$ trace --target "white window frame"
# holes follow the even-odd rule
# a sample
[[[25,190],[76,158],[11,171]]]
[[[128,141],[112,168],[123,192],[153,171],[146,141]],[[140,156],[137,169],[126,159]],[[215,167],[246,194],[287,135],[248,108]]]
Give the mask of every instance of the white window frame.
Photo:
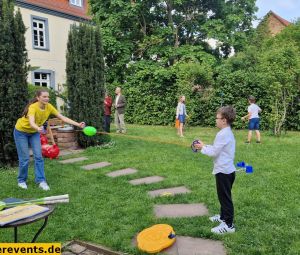
[[[70,0],[70,4],[75,6],[82,7],[83,7],[83,0]]]
[[[32,45],[34,49],[45,50],[49,50],[49,34],[48,23],[48,19],[35,16],[31,16],[32,37]],[[36,26],[33,25],[37,24],[36,25]],[[43,42],[43,46],[42,44]]]
[[[36,86],[45,87],[55,89],[55,87],[54,72],[51,70],[41,69],[37,69],[32,72],[32,84]],[[36,75],[39,75],[38,79],[37,77],[36,79]]]

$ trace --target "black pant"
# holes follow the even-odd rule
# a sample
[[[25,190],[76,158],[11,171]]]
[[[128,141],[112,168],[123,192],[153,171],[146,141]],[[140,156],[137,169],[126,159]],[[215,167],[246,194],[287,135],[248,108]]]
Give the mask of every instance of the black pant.
[[[219,173],[215,175],[216,181],[216,185],[218,197],[221,207],[220,214],[220,218],[225,221],[228,226],[232,226],[234,217],[234,208],[232,200],[231,190],[235,179],[235,172],[228,174]]]
[[[104,126],[103,124],[104,131],[109,133],[110,131],[111,116],[109,115],[104,115]]]

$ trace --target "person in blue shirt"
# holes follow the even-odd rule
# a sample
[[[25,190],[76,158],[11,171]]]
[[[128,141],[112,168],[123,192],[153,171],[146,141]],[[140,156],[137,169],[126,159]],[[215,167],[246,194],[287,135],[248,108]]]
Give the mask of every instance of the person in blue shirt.
[[[220,225],[211,229],[214,234],[235,233],[235,228],[233,224],[234,216],[234,208],[232,198],[231,191],[235,178],[235,173],[236,169],[234,164],[235,148],[236,143],[235,138],[231,129],[231,125],[235,119],[236,115],[235,109],[231,106],[226,106],[218,109],[216,116],[216,124],[217,128],[221,129],[216,136],[213,145],[206,145],[201,141],[195,145],[196,149],[200,149],[202,154],[213,157],[214,161],[214,166],[212,174],[215,175],[218,199],[221,207],[220,210],[220,214],[208,218],[213,222],[219,222]]]

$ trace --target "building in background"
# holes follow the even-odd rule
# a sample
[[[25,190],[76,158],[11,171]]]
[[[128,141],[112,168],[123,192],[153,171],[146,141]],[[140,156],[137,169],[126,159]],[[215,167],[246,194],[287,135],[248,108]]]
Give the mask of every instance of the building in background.
[[[28,82],[37,86],[52,88],[57,91],[62,92],[63,90],[63,85],[66,81],[66,55],[68,35],[71,25],[75,23],[91,21],[91,17],[87,15],[88,9],[88,0],[16,0],[16,8],[20,9],[24,23],[27,29],[25,34],[26,44],[30,66],[36,68],[28,73]],[[62,104],[62,102],[58,102],[58,106]]]
[[[282,31],[283,29],[291,24],[292,23],[288,21],[278,15],[272,11],[269,11],[265,16],[258,26],[258,29],[260,25],[266,22],[269,34],[272,36],[274,36]]]

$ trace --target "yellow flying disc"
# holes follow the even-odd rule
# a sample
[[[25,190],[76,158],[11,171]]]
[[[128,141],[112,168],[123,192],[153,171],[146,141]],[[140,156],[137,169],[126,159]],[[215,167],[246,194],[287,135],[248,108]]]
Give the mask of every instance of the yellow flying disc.
[[[138,248],[142,251],[152,254],[153,253],[157,253],[166,248],[172,245],[175,241],[175,233],[173,229],[170,225],[164,224],[156,224],[151,227],[147,228],[140,232],[137,236],[137,240]]]

